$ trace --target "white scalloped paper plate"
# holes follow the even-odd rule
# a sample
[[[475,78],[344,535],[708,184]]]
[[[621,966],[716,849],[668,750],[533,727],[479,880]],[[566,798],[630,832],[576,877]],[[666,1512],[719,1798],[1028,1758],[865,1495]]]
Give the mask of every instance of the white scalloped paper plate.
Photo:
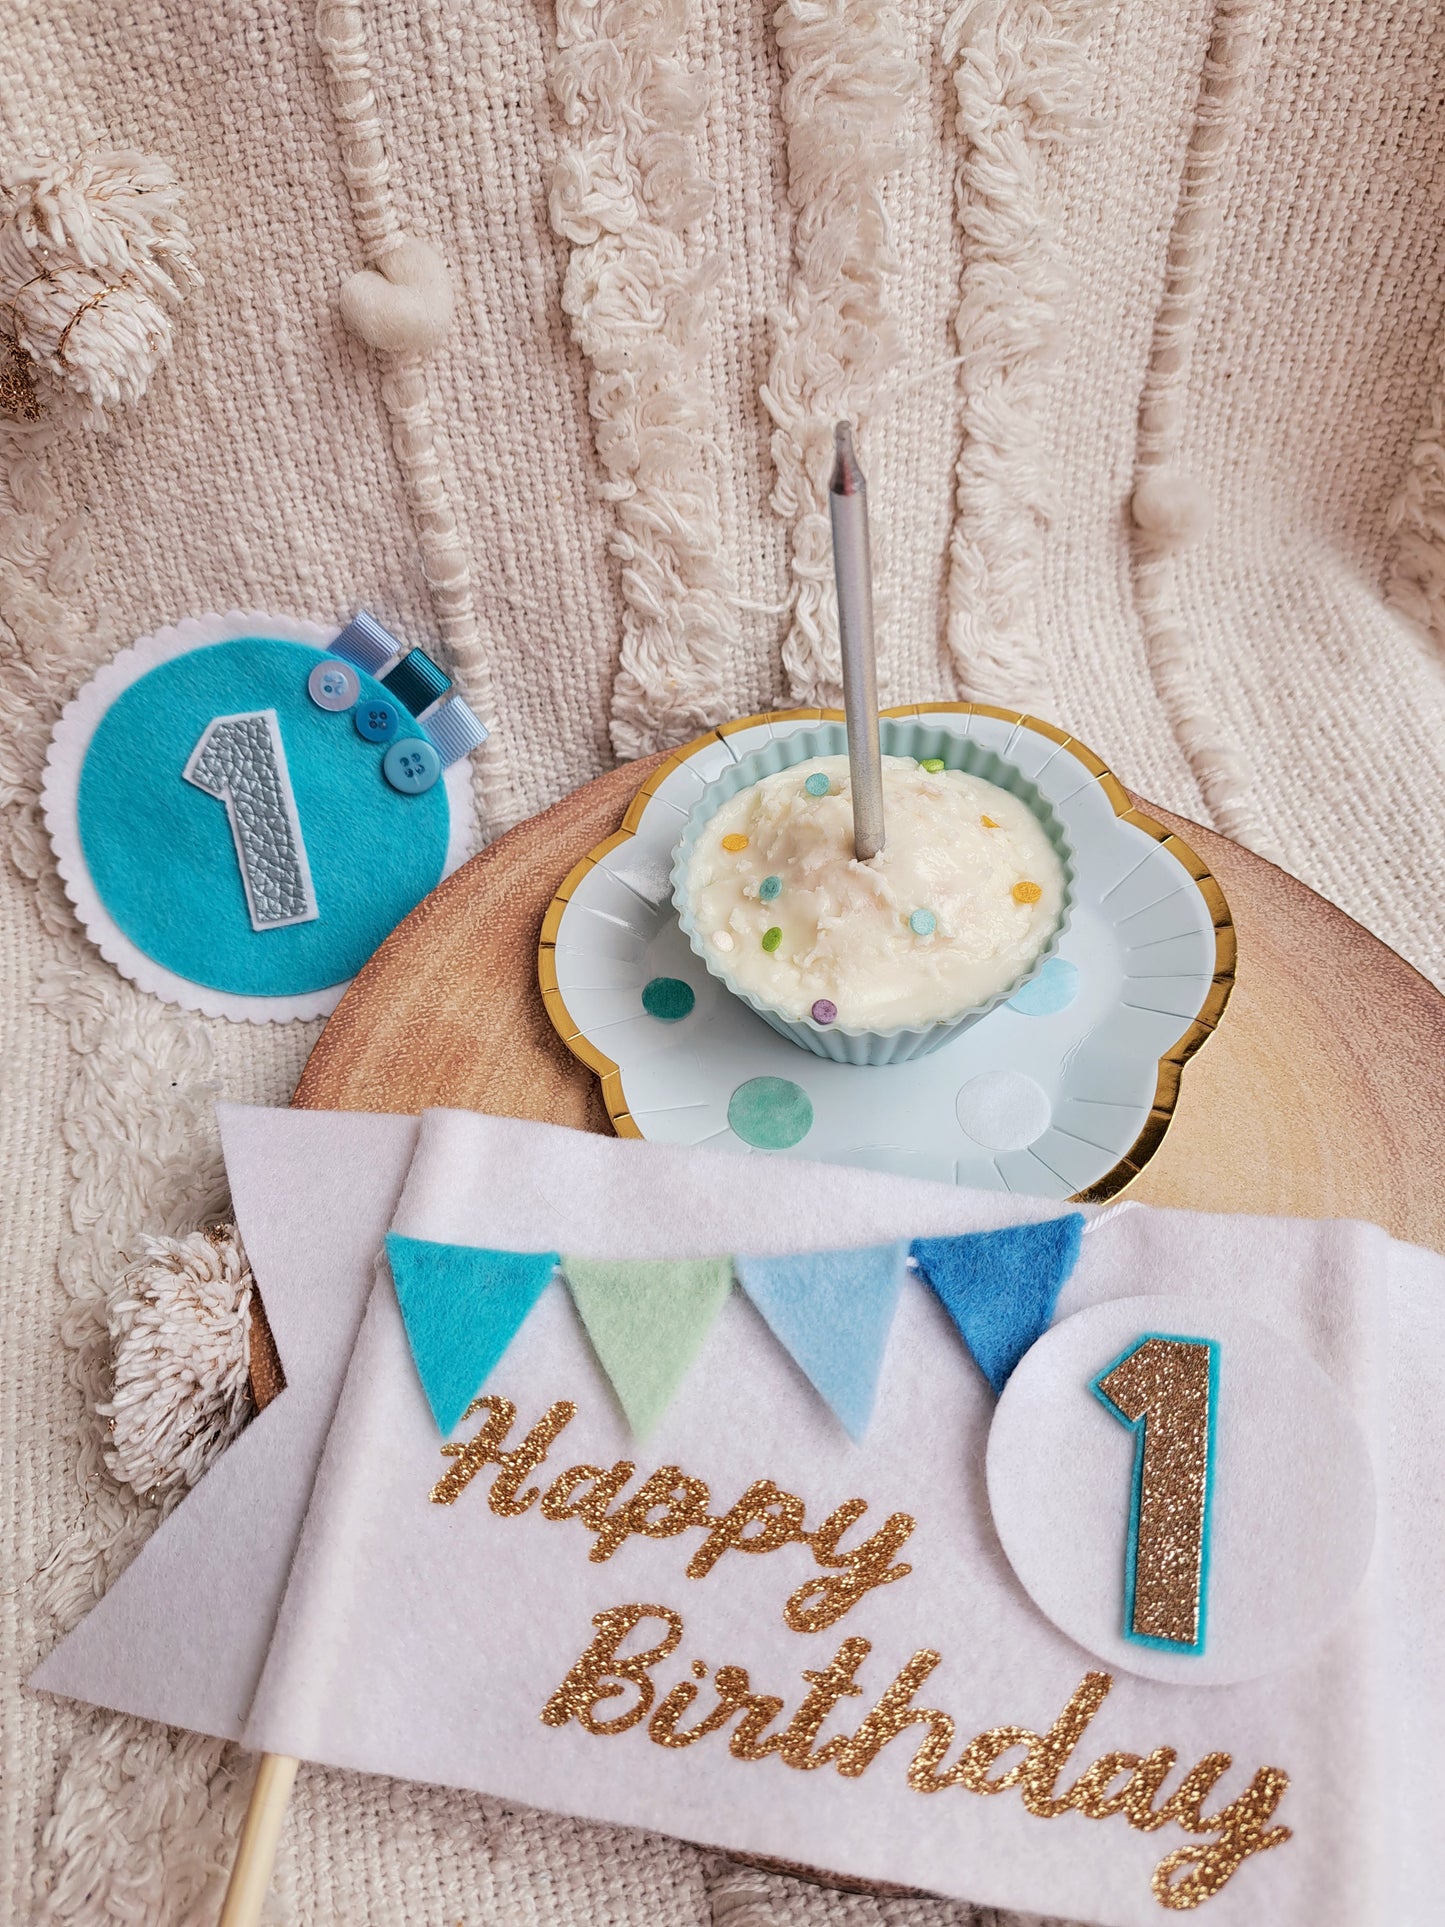
[[[47,755],[41,794],[42,811],[66,894],[89,938],[121,974],[166,1002],[207,1015],[257,1023],[306,1019],[331,1013],[351,980],[295,996],[245,996],[193,983],[152,960],[119,929],[102,902],[84,859],[77,816],[81,768],[94,733],[113,701],[151,669],[200,647],[256,636],[309,645],[324,654],[344,625],[326,627],[301,619],[258,612],[231,611],[188,618],[141,638],[104,664],[65,707],[54,730]],[[475,850],[477,830],[469,761],[463,758],[444,775],[450,815],[450,832],[442,877],[450,875]]]
[[[740,1084],[759,1076],[785,1078],[805,1090],[813,1106],[813,1127],[785,1154],[1051,1199],[1112,1197],[1137,1174],[1169,1128],[1183,1065],[1216,1027],[1232,989],[1235,951],[1232,921],[1219,885],[1189,845],[1137,809],[1101,759],[1056,728],[1015,712],[957,704],[892,709],[970,734],[1024,771],[1055,806],[1076,853],[1075,914],[1058,953],[1079,970],[1074,1002],[1048,1016],[1028,1016],[1006,1005],[930,1056],[892,1067],[852,1067],[817,1058],[780,1037],[710,976],[681,933],[670,899],[670,860],[690,807],[721,770],[760,744],[840,714],[813,709],[745,718],[679,750],[637,796],[620,832],[585,858],[563,883],[543,924],[538,973],[550,1017],[568,1047],[597,1073],[618,1134],[751,1152],[728,1124],[729,1099]],[[657,975],[683,979],[696,993],[690,1016],[664,1025],[642,1010],[641,988]]]

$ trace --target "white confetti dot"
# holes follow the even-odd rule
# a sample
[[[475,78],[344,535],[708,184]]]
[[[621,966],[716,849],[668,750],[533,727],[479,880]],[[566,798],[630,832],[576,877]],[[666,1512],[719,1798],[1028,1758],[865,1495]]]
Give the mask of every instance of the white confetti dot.
[[[1045,1091],[1035,1080],[1017,1071],[992,1071],[974,1077],[960,1089],[956,1102],[957,1117],[966,1134],[982,1147],[993,1151],[1022,1149],[1043,1134],[1051,1122],[1051,1104]]]

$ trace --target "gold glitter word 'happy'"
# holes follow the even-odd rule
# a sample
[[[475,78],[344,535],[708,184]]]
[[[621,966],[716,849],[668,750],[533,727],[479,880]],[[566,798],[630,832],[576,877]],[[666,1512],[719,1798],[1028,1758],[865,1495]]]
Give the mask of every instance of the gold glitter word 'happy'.
[[[464,1416],[487,1412],[487,1420],[470,1441],[445,1443],[440,1451],[455,1462],[431,1490],[431,1502],[450,1506],[484,1467],[498,1467],[487,1498],[493,1514],[516,1517],[536,1504],[548,1521],[578,1520],[594,1537],[588,1560],[606,1563],[631,1536],[666,1539],[694,1530],[705,1534],[684,1569],[688,1577],[701,1580],[730,1552],[757,1557],[797,1543],[808,1547],[822,1572],[794,1590],[784,1606],[784,1623],[801,1634],[829,1628],[872,1589],[896,1582],[913,1569],[893,1557],[916,1528],[911,1515],[893,1512],[872,1535],[846,1551],[840,1543],[868,1509],[867,1501],[853,1497],[837,1507],[812,1531],[805,1529],[806,1502],[766,1478],[755,1479],[727,1511],[714,1515],[708,1484],[675,1466],[661,1466],[624,1497],[638,1469],[633,1461],[621,1459],[608,1468],[584,1463],[566,1468],[545,1488],[523,1484],[546,1460],[553,1444],[577,1412],[571,1400],[557,1400],[517,1445],[506,1448],[516,1417],[515,1404],[494,1394],[475,1399]]]
[[[866,1638],[846,1638],[828,1667],[803,1672],[808,1691],[783,1726],[784,1699],[754,1690],[746,1667],[723,1664],[711,1675],[715,1703],[687,1726],[710,1670],[699,1661],[658,1700],[653,1672],[676,1651],[684,1635],[684,1618],[665,1604],[625,1604],[595,1614],[596,1636],[546,1703],[539,1718],[554,1729],[575,1720],[588,1734],[616,1737],[646,1722],[649,1739],[664,1748],[686,1748],[730,1726],[727,1745],[732,1758],[750,1762],[774,1756],[794,1771],[831,1767],[847,1779],[863,1776],[892,1741],[911,1727],[924,1728],[906,1776],[912,1790],[927,1795],[955,1788],[986,1797],[1016,1788],[1027,1813],[1050,1820],[1072,1812],[1096,1821],[1120,1815],[1135,1830],[1149,1834],[1171,1824],[1199,1841],[1173,1850],[1157,1866],[1150,1882],[1156,1899],[1169,1911],[1190,1911],[1220,1891],[1249,1857],[1279,1847],[1292,1836],[1289,1827],[1268,1824],[1289,1782],[1280,1768],[1261,1767],[1241,1794],[1206,1815],[1203,1807],[1233,1763],[1230,1754],[1212,1752],[1186,1771],[1172,1794],[1159,1798],[1178,1758],[1175,1748],[1105,1753],[1062,1790],[1059,1782],[1114,1682],[1108,1672],[1087,1673],[1056,1720],[1043,1732],[1007,1723],[973,1736],[949,1764],[957,1727],[948,1712],[914,1704],[916,1693],[942,1661],[937,1650],[915,1651],[853,1731],[818,1742],[822,1727],[843,1701],[864,1695],[856,1677],[872,1646]],[[652,1642],[624,1650],[634,1634]],[[604,1717],[596,1709],[621,1699]]]

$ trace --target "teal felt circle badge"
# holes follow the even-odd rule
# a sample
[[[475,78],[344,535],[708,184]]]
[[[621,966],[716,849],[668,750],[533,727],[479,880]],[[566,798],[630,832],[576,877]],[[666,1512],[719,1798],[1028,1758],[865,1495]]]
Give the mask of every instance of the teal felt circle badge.
[[[464,855],[471,828],[464,764],[420,793],[400,791],[384,774],[385,745],[359,735],[349,710],[329,710],[316,702],[309,683],[330,632],[282,620],[219,618],[149,637],[107,666],[68,708],[52,744],[45,789],[46,815],[67,887],[90,933],[105,954],[136,981],[173,1001],[224,1015],[273,1018],[322,1013],[392,929]],[[375,678],[357,671],[361,704],[392,701]]]

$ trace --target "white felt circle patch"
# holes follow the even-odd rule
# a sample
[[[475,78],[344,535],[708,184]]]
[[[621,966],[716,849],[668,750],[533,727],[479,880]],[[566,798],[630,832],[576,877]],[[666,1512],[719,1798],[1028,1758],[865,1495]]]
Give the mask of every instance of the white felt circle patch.
[[[1062,1631],[1115,1668],[1171,1683],[1215,1686],[1250,1678],[1302,1661],[1340,1616],[1365,1575],[1373,1539],[1375,1498],[1368,1452],[1358,1425],[1337,1387],[1304,1351],[1272,1329],[1235,1311],[1179,1296],[1119,1299],[1084,1310],[1051,1329],[1030,1349],[1011,1376],[997,1407],[987,1447],[987,1482],[994,1523],[1015,1573],[1038,1607]],[[1094,1380],[1148,1333],[1212,1341],[1217,1348],[1211,1495],[1208,1513],[1203,1651],[1167,1650],[1123,1635],[1138,1431],[1118,1419],[1092,1388]]]

